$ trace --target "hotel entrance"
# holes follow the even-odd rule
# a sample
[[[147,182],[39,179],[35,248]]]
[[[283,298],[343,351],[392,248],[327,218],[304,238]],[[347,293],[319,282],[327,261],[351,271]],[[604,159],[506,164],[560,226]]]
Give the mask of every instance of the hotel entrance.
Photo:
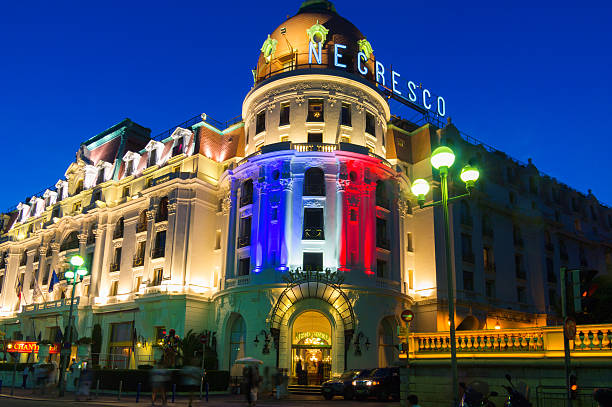
[[[332,331],[330,322],[322,313],[315,311],[306,311],[297,318],[293,324],[292,337],[292,365],[291,370],[292,382],[301,385],[318,385],[330,378],[331,374],[332,358]]]

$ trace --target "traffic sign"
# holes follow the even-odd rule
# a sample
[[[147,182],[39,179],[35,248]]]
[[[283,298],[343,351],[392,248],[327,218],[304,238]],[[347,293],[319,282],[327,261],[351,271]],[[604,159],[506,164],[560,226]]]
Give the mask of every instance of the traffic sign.
[[[405,310],[400,314],[400,318],[406,323],[410,323],[414,318],[414,313],[410,310]]]
[[[199,338],[199,340],[202,344],[206,344],[208,339],[208,335],[204,334],[201,334]]]

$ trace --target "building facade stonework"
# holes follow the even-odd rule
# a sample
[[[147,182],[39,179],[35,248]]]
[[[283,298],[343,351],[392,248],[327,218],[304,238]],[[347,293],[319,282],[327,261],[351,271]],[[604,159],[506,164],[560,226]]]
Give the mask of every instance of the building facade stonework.
[[[561,266],[590,268],[606,274],[612,268],[612,210],[598,202],[593,194],[585,195],[539,172],[533,163],[524,164],[463,136],[450,121],[444,127],[407,121],[391,114],[391,105],[372,76],[376,66],[373,54],[358,62],[365,37],[326,1],[309,1],[267,37],[254,72],[255,84],[243,101],[241,118],[223,124],[202,114],[171,132],[152,138],[149,130],[127,119],[84,142],[64,176],[55,185],[3,214],[0,247],[0,328],[11,339],[56,341],[66,331],[71,288],[64,277],[73,254],[82,255],[90,272],[75,289],[75,323],[77,337],[95,337],[91,357],[94,364],[123,367],[151,364],[162,355],[157,347],[166,330],[175,329],[180,338],[191,332],[215,332],[216,368],[230,371],[236,358],[249,355],[297,376],[298,363],[312,375],[321,363],[325,376],[337,375],[346,369],[392,365],[397,358],[399,315],[406,308],[416,313],[412,328],[417,331],[447,331],[446,261],[452,262],[457,306],[456,325],[462,330],[542,326],[558,322],[559,270]],[[428,161],[432,151],[442,142],[480,167],[481,178],[471,199],[451,205],[451,259],[445,258],[442,212],[433,208],[420,209],[410,191],[411,180],[424,178],[436,184],[439,179]],[[345,45],[346,68],[339,67],[332,56],[337,44]],[[322,62],[307,63],[308,56],[321,42]],[[324,39],[308,34],[316,24],[329,30]],[[451,190],[461,193],[462,183],[451,176]],[[440,200],[436,191],[427,200]]]

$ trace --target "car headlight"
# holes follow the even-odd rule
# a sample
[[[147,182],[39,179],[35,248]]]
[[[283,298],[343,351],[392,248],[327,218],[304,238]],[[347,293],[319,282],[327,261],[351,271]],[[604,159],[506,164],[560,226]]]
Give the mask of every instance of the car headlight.
[[[366,382],[365,380],[365,385],[367,386],[371,386],[373,382],[369,380],[367,380]]]
[[[356,386],[357,385],[357,381],[355,380],[353,380],[352,383],[353,386]]]

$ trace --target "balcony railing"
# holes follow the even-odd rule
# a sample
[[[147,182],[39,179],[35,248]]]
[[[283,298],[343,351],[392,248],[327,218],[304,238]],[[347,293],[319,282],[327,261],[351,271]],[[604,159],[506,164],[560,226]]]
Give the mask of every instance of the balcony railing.
[[[319,184],[315,185],[305,185],[303,193],[304,196],[325,196],[325,185]]]
[[[563,342],[563,326],[518,329],[461,331],[456,332],[456,344],[458,357],[463,358],[504,357],[517,357],[522,356],[547,358],[551,357],[560,358],[564,357]],[[601,356],[608,355],[612,350],[612,324],[600,325],[578,325],[576,337],[570,341],[570,348],[573,356]],[[450,353],[450,337],[449,332],[435,332],[431,333],[419,333],[411,334],[409,338],[410,344],[410,358],[438,358],[443,354]]]
[[[248,236],[242,236],[238,237],[238,247],[240,248],[250,246],[250,239],[251,239],[250,235]]]
[[[376,280],[376,284],[377,288],[387,289],[398,290],[400,289],[400,282],[383,278],[377,276]]]
[[[114,272],[119,270],[120,268],[120,263],[111,263],[110,268],[110,272]]]
[[[305,228],[303,231],[303,235],[302,239],[305,240],[324,240],[324,232],[323,228]]]
[[[138,233],[143,232],[147,230],[147,224],[145,223],[139,223],[137,224],[136,233]]]
[[[231,279],[227,279],[226,281],[225,288],[229,288],[237,286],[242,286],[250,284],[250,275],[246,275],[248,276],[240,276],[236,278]]]
[[[23,312],[30,312],[48,310],[52,310],[66,306],[70,307],[70,298],[66,298],[58,300],[40,303],[28,304],[23,307]],[[74,306],[78,306],[81,301],[81,297],[75,297],[73,302]]]
[[[144,257],[142,256],[135,256],[133,260],[133,267],[143,266],[144,262]]]

